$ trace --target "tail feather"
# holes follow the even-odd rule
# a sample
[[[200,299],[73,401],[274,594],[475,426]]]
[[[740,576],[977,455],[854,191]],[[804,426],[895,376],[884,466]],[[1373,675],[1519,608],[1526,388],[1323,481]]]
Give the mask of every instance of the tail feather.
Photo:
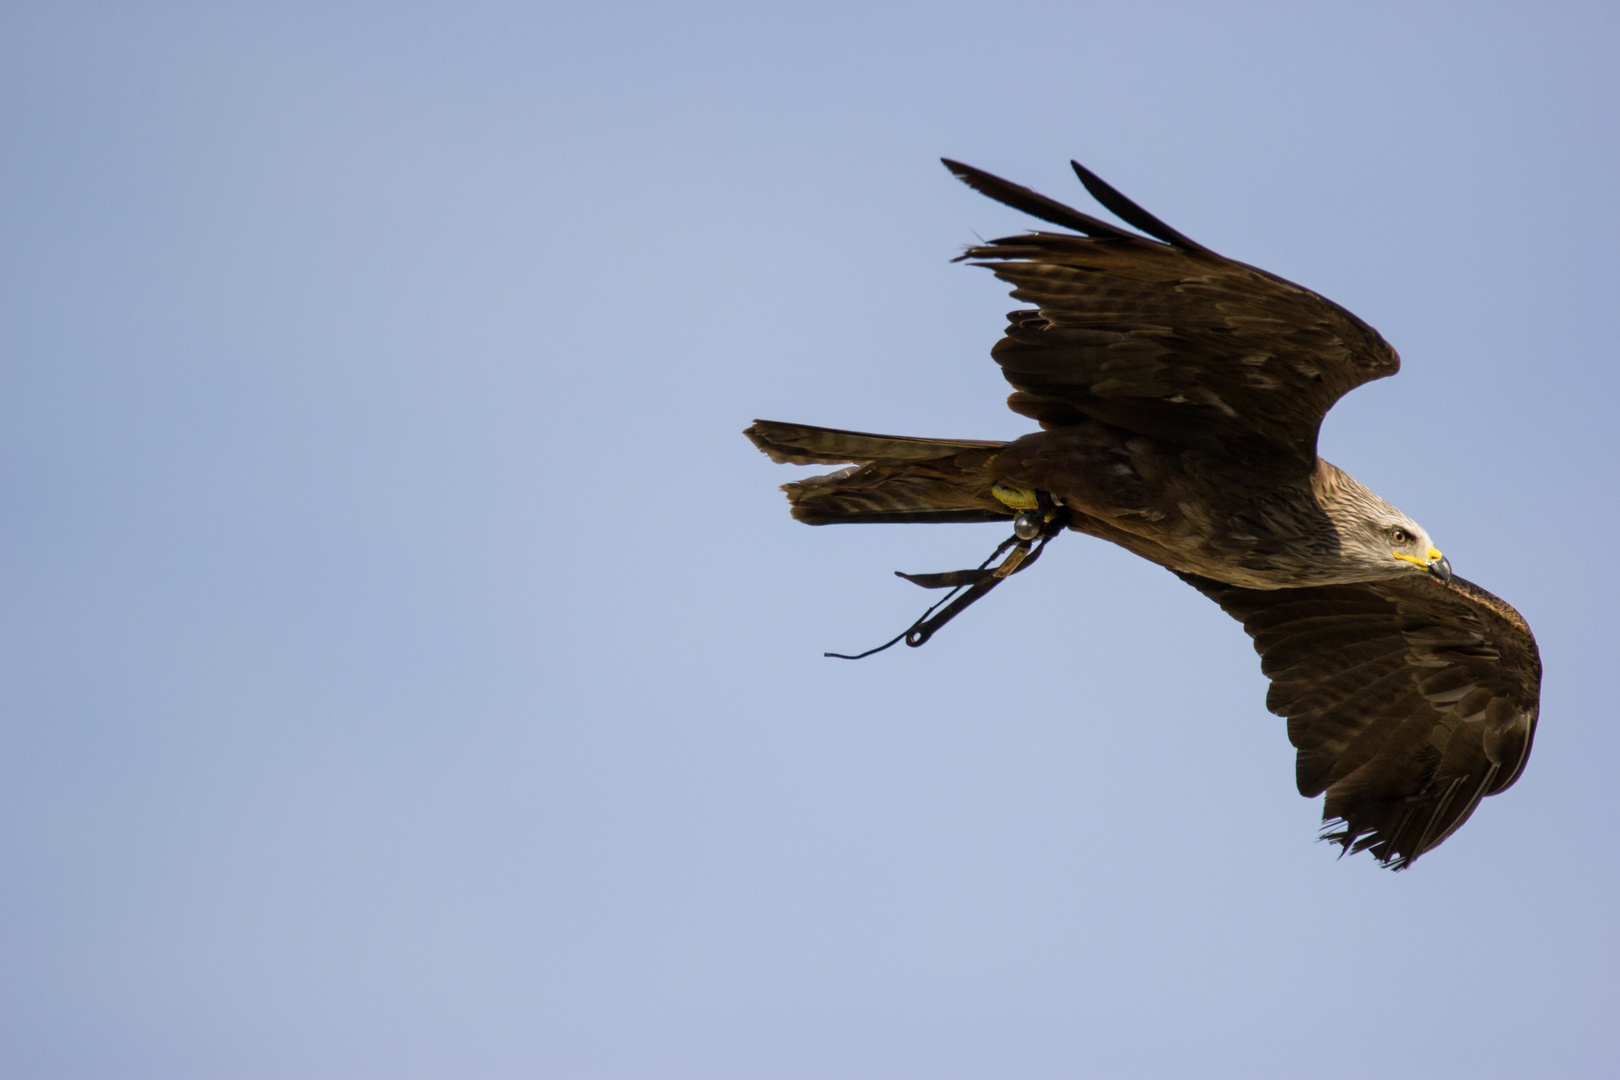
[[[1003,520],[1012,513],[991,496],[985,466],[1006,443],[980,440],[939,440],[879,435],[768,421],[757,421],[743,433],[775,462],[800,465],[851,463],[853,467],[783,485],[795,519],[809,524],[903,522],[975,522]]]
[[[938,458],[969,450],[999,449],[1005,442],[966,440],[943,440],[869,434],[828,428],[761,420],[757,420],[743,433],[776,463],[795,465],[919,461]]]

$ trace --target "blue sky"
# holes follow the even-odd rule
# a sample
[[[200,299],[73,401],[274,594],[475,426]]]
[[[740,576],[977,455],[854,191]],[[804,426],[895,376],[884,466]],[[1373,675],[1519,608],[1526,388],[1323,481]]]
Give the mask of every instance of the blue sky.
[[[0,9],[0,411],[0,1071],[10,1077],[1568,1077],[1620,1072],[1620,866],[1614,857],[1615,454],[1619,18],[1604,5],[981,4],[977,5],[9,4]],[[1404,875],[1312,842],[1320,806],[1294,793],[1292,753],[1240,627],[1162,570],[1075,535],[927,645],[845,665],[820,654],[876,645],[913,619],[927,598],[890,574],[976,564],[1003,535],[989,526],[811,529],[791,523],[776,485],[790,478],[738,434],[754,416],[905,434],[1006,439],[1026,430],[988,353],[1013,302],[987,273],[948,262],[965,244],[1027,224],[946,175],[945,154],[1084,205],[1071,156],[1206,246],[1311,286],[1363,316],[1403,353],[1403,373],[1353,393],[1327,419],[1321,451],[1426,526],[1460,573],[1512,601],[1536,628],[1547,670],[1535,755],[1520,783]]]

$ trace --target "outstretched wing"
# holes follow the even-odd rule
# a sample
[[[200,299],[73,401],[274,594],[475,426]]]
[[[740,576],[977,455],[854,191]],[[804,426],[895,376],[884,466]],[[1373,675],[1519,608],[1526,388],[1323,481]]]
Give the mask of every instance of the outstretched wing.
[[[1400,359],[1375,330],[1335,303],[1286,280],[1216,254],[1165,225],[1074,162],[1083,184],[1108,210],[1155,239],[1129,232],[969,166],[945,160],[954,175],[987,196],[1084,235],[1039,232],[1000,239],[970,249],[963,255],[1014,286],[1012,296],[1037,307],[1011,313],[1006,335],[991,352],[1016,390],[1009,407],[1049,428],[1093,419],[1177,445],[1220,450],[1249,466],[1305,475],[1315,466],[1317,434],[1325,412],[1351,388],[1398,371]]]
[[[1297,789],[1308,798],[1324,792],[1325,836],[1352,852],[1370,849],[1382,863],[1400,870],[1462,826],[1482,798],[1503,791],[1517,779],[1530,754],[1538,713],[1541,666],[1535,641],[1524,619],[1506,602],[1458,577],[1446,583],[1418,574],[1388,581],[1270,591],[1246,589],[1187,574],[1179,575],[1245,625],[1271,681],[1267,709],[1287,718],[1289,739],[1297,749]]]

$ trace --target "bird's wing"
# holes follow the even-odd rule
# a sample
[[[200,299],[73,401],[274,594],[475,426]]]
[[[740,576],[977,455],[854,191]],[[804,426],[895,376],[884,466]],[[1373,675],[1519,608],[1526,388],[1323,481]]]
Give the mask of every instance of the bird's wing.
[[[1013,285],[1013,297],[1037,306],[1010,314],[1006,335],[991,352],[1016,390],[1008,405],[1049,428],[1093,419],[1177,445],[1221,450],[1238,460],[1305,476],[1315,466],[1317,431],[1332,404],[1357,385],[1397,372],[1399,357],[1371,327],[1337,304],[1284,279],[1216,254],[1165,225],[1076,163],[1081,182],[1106,208],[1153,239],[1111,225],[984,172],[947,160],[945,164],[964,182],[992,198],[1084,235],[1039,232],[990,241],[962,255]]]
[[[1462,826],[1482,798],[1503,791],[1515,781],[1529,758],[1538,712],[1541,666],[1535,641],[1525,620],[1509,604],[1458,577],[1445,584],[1425,574],[1379,582],[1266,591],[1242,588],[1183,573],[1181,577],[1245,624],[1271,683],[1266,707],[1287,720],[1290,740],[1296,748],[1299,792],[1309,798],[1325,791],[1324,835],[1350,851],[1370,850],[1384,864],[1400,870]]]

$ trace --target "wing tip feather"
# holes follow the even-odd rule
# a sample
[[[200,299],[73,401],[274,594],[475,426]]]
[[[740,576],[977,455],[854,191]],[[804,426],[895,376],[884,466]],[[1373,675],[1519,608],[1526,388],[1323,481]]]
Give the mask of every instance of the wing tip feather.
[[[1083,186],[1098,202],[1120,219],[1161,241],[1192,252],[1212,254],[1207,248],[1174,229],[1117,190],[1096,174],[1072,158],[1070,164]]]
[[[942,157],[941,162],[961,182],[992,199],[1045,221],[1065,227],[1090,237],[1104,239],[1120,239],[1138,242],[1149,242],[1142,238],[1025,187],[956,160]]]

